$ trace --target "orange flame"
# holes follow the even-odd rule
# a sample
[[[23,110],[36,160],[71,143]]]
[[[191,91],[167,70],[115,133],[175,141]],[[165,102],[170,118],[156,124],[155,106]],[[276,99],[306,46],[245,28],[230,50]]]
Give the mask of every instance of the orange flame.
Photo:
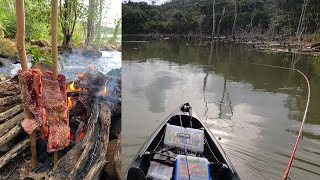
[[[70,91],[68,92],[73,91],[81,91],[81,88],[75,88],[74,83],[74,81],[71,82],[73,83],[70,83],[67,87],[67,91]]]
[[[67,97],[67,104],[69,110],[72,106],[72,102],[71,97]]]
[[[107,86],[108,82],[108,80],[107,80],[104,85],[104,89],[100,92],[102,95],[106,95],[108,92]]]
[[[80,78],[81,78],[85,75],[83,73],[79,72],[77,76]]]
[[[90,64],[89,67],[91,69],[92,69],[96,66],[94,64]]]

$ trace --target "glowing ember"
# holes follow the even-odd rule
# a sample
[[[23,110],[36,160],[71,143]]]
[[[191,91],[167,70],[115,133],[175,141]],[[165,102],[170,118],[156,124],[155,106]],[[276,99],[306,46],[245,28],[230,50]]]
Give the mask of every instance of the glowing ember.
[[[80,78],[81,78],[85,75],[84,74],[79,72],[77,76]]]
[[[92,69],[96,66],[94,64],[90,64],[89,67],[91,69]]]
[[[84,132],[81,132],[78,137],[77,136],[76,142],[79,142],[82,138],[84,136]]]

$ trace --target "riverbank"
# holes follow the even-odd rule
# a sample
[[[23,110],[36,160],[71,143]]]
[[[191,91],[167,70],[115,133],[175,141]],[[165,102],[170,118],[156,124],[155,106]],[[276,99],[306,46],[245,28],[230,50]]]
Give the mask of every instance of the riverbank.
[[[226,36],[214,37],[214,41],[222,44],[233,43],[244,44],[248,46],[248,48],[255,49],[259,51],[270,53],[289,53],[309,55],[313,56],[320,57],[320,41],[310,38],[311,35],[302,36],[300,42],[297,38],[291,37],[286,37],[282,35],[273,36],[261,35],[255,35],[241,34],[236,36],[235,40],[233,40],[232,36]],[[190,35],[182,34],[128,34],[123,36],[123,42],[130,41],[170,41],[168,40],[178,41],[182,42],[186,44],[205,45],[210,44],[212,39],[210,35],[196,35],[188,34]]]
[[[98,46],[100,47],[83,45],[75,46],[70,48],[66,48],[58,47],[60,56],[68,56],[74,54],[88,58],[99,58],[103,55],[101,51],[116,52],[121,52],[121,43],[112,43],[114,44],[109,44]],[[40,39],[38,40],[32,40],[26,43],[26,49],[28,57],[34,61],[37,62],[45,60],[49,60],[50,62],[51,56],[51,42],[46,39]],[[16,41],[6,38],[0,38],[0,68],[9,66],[13,64],[16,64],[20,62],[18,55],[18,52],[16,46]]]

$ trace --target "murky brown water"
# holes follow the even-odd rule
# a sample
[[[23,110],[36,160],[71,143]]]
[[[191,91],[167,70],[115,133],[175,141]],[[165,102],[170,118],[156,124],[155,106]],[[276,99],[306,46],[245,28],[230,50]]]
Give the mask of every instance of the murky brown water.
[[[291,170],[289,175],[291,179],[320,179],[320,100],[320,61],[303,56],[288,56],[263,53],[254,51],[239,45],[222,45],[211,48],[207,46],[197,46],[171,42],[151,43],[127,43],[123,42],[123,69],[122,73],[123,83],[122,91],[123,103],[123,121],[122,128],[123,136],[122,157],[124,172],[142,144],[147,140],[149,136],[164,119],[168,115],[179,105],[185,102],[190,102],[196,112],[205,122],[216,137],[221,137],[220,142],[242,179],[280,179],[288,161],[299,129],[306,102],[306,83],[301,75],[293,71],[250,64],[249,62],[295,68],[299,69],[309,77],[312,88],[312,95],[309,115],[304,130],[304,137],[300,144]]]

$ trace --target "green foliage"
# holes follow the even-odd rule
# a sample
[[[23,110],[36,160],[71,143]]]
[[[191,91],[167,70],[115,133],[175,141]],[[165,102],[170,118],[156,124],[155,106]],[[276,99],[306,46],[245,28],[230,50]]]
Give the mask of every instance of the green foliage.
[[[52,58],[51,53],[49,54],[50,53],[45,53],[42,51],[37,47],[30,47],[29,49],[28,47],[27,53],[31,55],[32,55],[32,57],[31,61],[32,65],[34,65],[40,62],[50,65],[52,65]]]
[[[114,22],[115,26],[114,30],[113,35],[110,41],[112,42],[116,42],[117,41],[117,37],[118,37],[121,25],[121,18],[117,19],[116,18]]]
[[[144,2],[133,2],[123,3],[122,10],[123,18],[123,34],[129,34],[159,33],[166,34],[199,34],[201,28],[204,34],[210,34],[212,30],[212,10],[213,0],[172,0],[160,5],[151,5]],[[236,32],[250,32],[253,30],[260,33],[272,32],[274,34],[294,35],[298,25],[302,7],[304,0],[238,0],[238,19],[236,25]],[[234,18],[234,0],[216,0],[215,8],[216,16],[216,28],[221,16],[223,8],[226,8],[225,15],[221,25],[221,34],[230,35]],[[320,0],[309,0],[304,21],[304,27],[306,27],[307,33],[315,33],[320,26]]]
[[[78,46],[82,45],[85,41],[86,35],[86,27],[85,29],[86,24],[84,23],[79,22],[77,23],[76,24],[73,36],[73,45]]]

